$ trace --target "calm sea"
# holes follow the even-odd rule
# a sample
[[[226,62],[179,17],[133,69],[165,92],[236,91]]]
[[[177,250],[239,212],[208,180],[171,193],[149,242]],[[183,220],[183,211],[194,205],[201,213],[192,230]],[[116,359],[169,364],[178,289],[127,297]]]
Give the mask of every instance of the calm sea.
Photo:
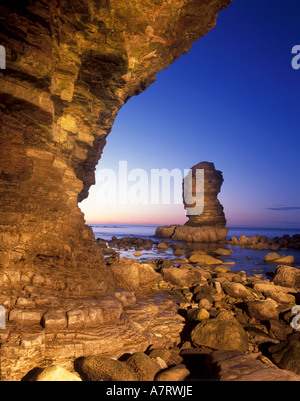
[[[277,265],[270,263],[266,263],[262,260],[269,251],[254,250],[227,245],[227,246],[235,251],[230,256],[221,258],[225,262],[234,262],[235,264],[229,267],[234,271],[246,271],[247,275],[258,274],[265,276],[267,272],[274,272]],[[110,240],[114,236],[118,238],[127,237],[138,237],[154,239],[155,230],[157,226],[123,225],[115,225],[89,224],[92,228],[96,238],[101,238],[106,240]],[[243,227],[229,227],[228,240],[233,236],[238,237],[243,234],[249,237],[253,236],[257,234],[266,236],[270,238],[281,237],[286,234],[292,235],[300,233],[300,230],[288,229],[263,228]],[[137,259],[143,261],[154,258],[174,259],[174,256],[170,248],[162,252],[155,247],[150,250],[143,250],[141,256],[137,257],[133,256],[135,249],[120,250],[120,256]],[[294,255],[295,261],[294,266],[300,266],[300,250],[290,249],[287,252],[279,251],[278,254],[282,254]]]
[[[112,236],[116,236],[117,238],[128,237],[137,237],[150,238],[154,236],[155,232],[157,226],[148,225],[150,226],[142,225],[111,225],[93,224],[89,224],[93,229],[96,238],[102,238],[108,240],[110,240]],[[266,236],[270,238],[281,237],[286,234],[292,235],[300,233],[300,229],[264,228],[242,227],[229,227],[229,232],[227,238],[229,239],[233,236],[238,237],[243,234],[247,236],[247,237],[251,237],[257,234]]]

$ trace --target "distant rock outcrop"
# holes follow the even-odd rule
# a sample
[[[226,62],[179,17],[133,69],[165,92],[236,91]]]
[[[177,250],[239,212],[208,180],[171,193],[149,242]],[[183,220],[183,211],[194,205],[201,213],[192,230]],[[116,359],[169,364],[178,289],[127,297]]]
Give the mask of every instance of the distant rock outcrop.
[[[223,176],[221,171],[216,170],[214,164],[209,162],[201,162],[191,168],[191,187],[193,195],[196,196],[196,174],[197,170],[204,170],[204,205],[199,214],[193,213],[193,209],[196,207],[196,203],[188,205],[183,195],[183,200],[188,220],[184,225],[161,226],[156,229],[156,237],[163,238],[170,238],[174,240],[192,242],[216,242],[225,240],[228,232],[226,228],[226,220],[223,208],[217,197],[223,182]]]

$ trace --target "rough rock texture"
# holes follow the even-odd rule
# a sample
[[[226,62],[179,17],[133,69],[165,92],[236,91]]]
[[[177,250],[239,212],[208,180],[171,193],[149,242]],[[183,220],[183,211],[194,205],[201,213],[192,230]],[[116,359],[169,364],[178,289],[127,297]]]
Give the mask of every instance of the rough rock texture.
[[[204,206],[203,211],[199,214],[193,214],[193,210],[196,206],[196,202],[191,205],[186,203],[184,195],[183,200],[188,220],[184,225],[161,226],[156,229],[156,236],[162,238],[170,238],[177,241],[198,242],[212,242],[225,241],[228,231],[226,228],[226,220],[223,208],[217,197],[220,191],[223,180],[222,172],[215,169],[214,164],[209,162],[201,162],[191,168],[192,174],[191,187],[193,196],[197,197],[196,184],[197,170],[204,170]],[[200,194],[197,198],[200,199]]]
[[[58,304],[64,304],[64,297],[100,297],[114,292],[115,283],[100,248],[96,246],[92,229],[85,225],[84,217],[77,204],[87,196],[89,188],[94,182],[94,171],[119,108],[132,96],[138,94],[154,82],[156,73],[165,68],[182,54],[188,52],[193,42],[204,35],[215,26],[217,13],[230,4],[231,0],[155,0],[134,0],[129,2],[122,0],[71,0],[52,1],[36,0],[13,1],[3,0],[0,6],[0,43],[5,46],[7,56],[6,69],[0,73],[0,282],[8,313],[11,308],[22,310],[13,312],[19,324],[37,325],[46,305],[37,306],[33,299],[43,299],[51,305],[49,294],[55,297]],[[2,370],[4,375],[10,351],[19,362],[11,367],[15,374],[25,353],[29,359],[43,352],[46,334],[38,329],[33,340],[24,340],[21,328],[16,334],[11,330],[8,337],[13,345],[11,351],[6,350]],[[60,322],[62,328],[66,326],[66,318],[62,312]],[[35,341],[38,345],[31,353],[29,349]],[[23,306],[13,303],[22,297]],[[56,320],[50,315],[48,323]]]
[[[221,350],[239,350],[243,352],[247,350],[248,344],[248,338],[246,333],[243,328],[229,311],[221,311],[215,319],[209,320],[204,320],[194,328],[191,334],[191,340],[195,346],[203,346]]]
[[[260,354],[243,354],[236,351],[214,351],[207,358],[206,363],[211,373],[211,376],[218,380],[225,381],[260,381],[258,382],[267,381],[300,381],[300,375],[291,372],[287,370],[280,369],[270,363],[266,363],[259,359]]]
[[[143,351],[152,344],[159,344],[163,346],[171,346],[175,343],[180,341],[180,334],[184,325],[184,319],[177,313],[178,307],[170,298],[167,293],[160,292],[147,297],[139,298],[133,303],[123,302],[111,295],[103,298],[79,299],[65,299],[64,309],[60,304],[51,316],[49,324],[43,327],[38,323],[38,319],[30,322],[24,315],[30,313],[39,313],[39,320],[42,313],[48,309],[46,304],[38,310],[23,309],[20,319],[8,323],[7,330],[0,330],[1,352],[1,380],[19,380],[23,377],[32,369],[38,367],[45,367],[55,364],[67,363],[68,370],[72,365],[75,359],[92,355],[98,355],[118,357],[128,352]]]
[[[221,171],[216,170],[213,163],[206,162],[202,162],[192,167],[192,185],[193,193],[195,193],[197,170],[204,170],[204,207],[203,212],[199,215],[191,214],[195,205],[188,205],[184,198],[184,205],[187,212],[188,221],[184,224],[193,227],[204,227],[209,226],[222,228],[226,226],[226,221],[223,209],[223,207],[217,198],[218,194],[220,191],[223,180],[223,176]]]

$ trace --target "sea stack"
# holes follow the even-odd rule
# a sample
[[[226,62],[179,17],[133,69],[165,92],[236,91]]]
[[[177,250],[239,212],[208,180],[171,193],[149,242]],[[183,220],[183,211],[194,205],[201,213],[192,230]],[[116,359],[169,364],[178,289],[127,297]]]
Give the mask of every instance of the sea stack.
[[[188,221],[183,225],[160,226],[156,230],[156,237],[165,238],[170,238],[174,240],[189,242],[214,242],[225,241],[228,231],[226,228],[226,220],[223,208],[217,197],[223,182],[223,176],[221,171],[215,169],[214,163],[204,161],[199,163],[191,168],[191,186],[195,196],[196,176],[197,170],[204,170],[204,206],[199,214],[194,214],[193,209],[197,204],[187,205],[184,195],[183,201]]]

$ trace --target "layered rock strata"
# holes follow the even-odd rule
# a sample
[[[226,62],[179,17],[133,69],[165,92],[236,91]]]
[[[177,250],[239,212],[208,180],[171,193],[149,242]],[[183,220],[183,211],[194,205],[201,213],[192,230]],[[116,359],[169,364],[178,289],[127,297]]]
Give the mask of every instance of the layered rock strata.
[[[191,168],[191,179],[190,190],[193,196],[197,199],[197,170],[204,170],[204,194],[203,205],[199,214],[194,211],[197,206],[197,201],[193,204],[187,204],[185,197],[183,195],[183,201],[188,219],[184,225],[161,226],[156,229],[156,237],[163,238],[170,238],[177,241],[198,242],[214,242],[225,241],[228,231],[226,228],[226,220],[223,208],[217,197],[223,182],[223,176],[221,171],[216,170],[213,163],[205,162],[201,162]],[[201,193],[199,190],[199,196],[198,203],[202,202]],[[187,177],[184,178],[183,186]]]
[[[139,94],[155,81],[156,74],[189,50],[193,42],[204,35],[215,26],[217,13],[230,4],[231,0],[189,1],[185,0],[159,1],[110,1],[66,0],[46,2],[42,0],[4,1],[0,4],[0,43],[6,50],[6,69],[0,71],[0,263],[1,305],[5,306],[7,314],[22,319],[19,323],[12,322],[7,336],[2,339],[1,349],[5,351],[5,362],[1,362],[2,375],[7,376],[5,370],[13,369],[16,377],[19,364],[10,368],[9,359],[29,361],[43,349],[43,338],[53,338],[44,331],[35,339],[23,341],[22,333],[33,333],[28,327],[35,327],[43,311],[36,312],[34,299],[50,294],[57,299],[58,307],[65,307],[66,298],[81,307],[81,298],[102,297],[114,294],[116,283],[90,228],[86,226],[83,214],[77,204],[88,196],[89,187],[94,183],[94,172],[119,109],[132,96]],[[62,338],[59,348],[66,350]],[[31,313],[23,313],[24,305]]]

